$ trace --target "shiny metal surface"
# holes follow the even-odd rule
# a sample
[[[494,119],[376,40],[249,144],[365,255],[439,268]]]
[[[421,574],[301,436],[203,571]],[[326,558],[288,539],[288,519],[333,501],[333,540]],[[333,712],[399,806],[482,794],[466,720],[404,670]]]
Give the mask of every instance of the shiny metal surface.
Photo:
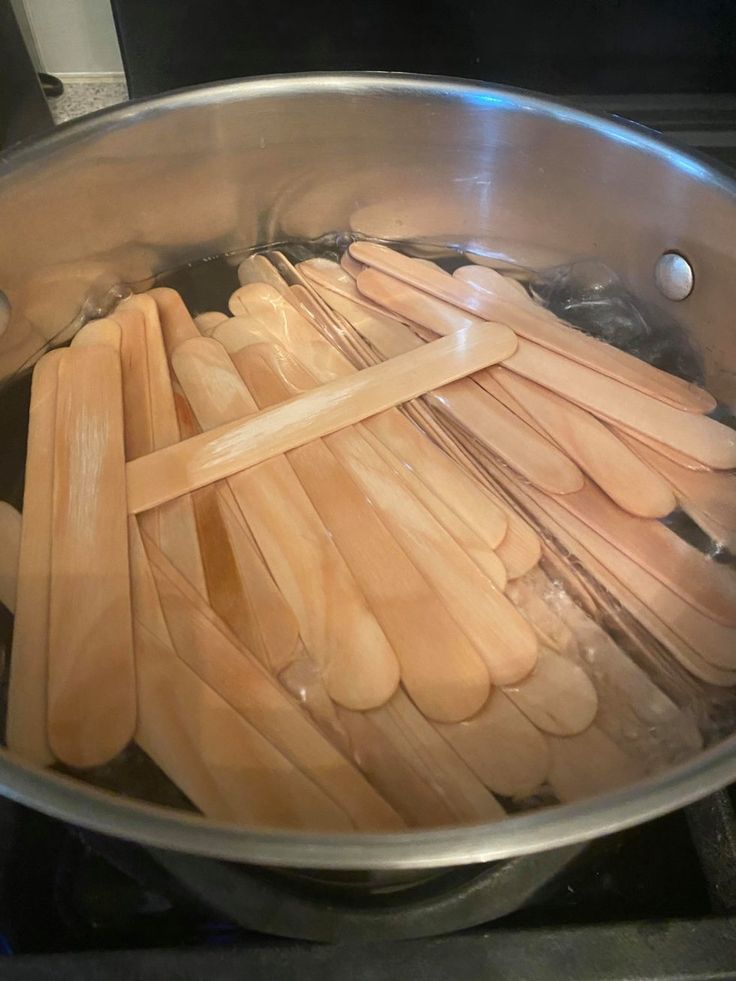
[[[635,127],[520,92],[445,80],[383,75],[337,75],[262,79],[194,89],[110,110],[60,128],[56,134],[0,158],[0,285],[12,307],[12,320],[0,340],[0,380],[34,359],[49,340],[73,331],[121,282],[145,285],[154,274],[211,254],[287,239],[315,238],[332,231],[356,231],[383,238],[410,238],[474,248],[536,267],[593,255],[609,263],[638,295],[682,322],[704,355],[707,385],[727,404],[736,402],[736,356],[731,313],[736,303],[736,185],[731,176]],[[514,817],[500,824],[383,836],[259,833],[96,791],[60,775],[38,772],[4,752],[0,758],[0,781],[4,794],[79,824],[162,847],[264,864],[320,868],[398,868],[444,866],[532,852],[593,838],[679,807],[736,778],[736,740],[731,738],[681,766],[629,788],[592,800]],[[687,299],[675,304],[662,297],[651,274],[658,258],[669,250],[688,256],[698,285]]]
[[[666,252],[658,260],[655,267],[655,282],[662,295],[667,299],[673,301],[680,301],[686,299],[693,290],[694,278],[692,267],[685,257],[675,252]]]

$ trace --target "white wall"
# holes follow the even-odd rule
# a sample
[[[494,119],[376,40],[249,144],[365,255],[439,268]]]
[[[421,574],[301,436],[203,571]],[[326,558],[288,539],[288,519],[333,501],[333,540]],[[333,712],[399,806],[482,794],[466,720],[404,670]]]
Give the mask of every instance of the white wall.
[[[122,64],[109,0],[24,0],[24,4],[44,69],[54,74],[105,74],[123,72]]]

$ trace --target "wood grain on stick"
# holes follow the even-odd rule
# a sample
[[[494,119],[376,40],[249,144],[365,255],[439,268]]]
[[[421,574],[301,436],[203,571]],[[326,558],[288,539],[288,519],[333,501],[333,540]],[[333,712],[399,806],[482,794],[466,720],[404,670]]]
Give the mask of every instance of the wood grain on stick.
[[[20,512],[6,502],[0,500],[0,604],[4,605],[9,612],[14,613],[16,602],[18,568],[22,530],[22,518]]]
[[[54,759],[47,738],[47,692],[54,460],[58,366],[64,352],[55,350],[41,358],[34,370],[32,382],[21,535],[17,572],[16,600],[9,682],[6,733],[6,742],[10,749],[37,765],[47,765]]]
[[[348,814],[354,827],[365,829],[398,829],[403,823],[354,767],[315,727],[299,707],[264,669],[248,650],[238,643],[224,624],[150,540],[146,539],[145,544],[168,630],[177,653],[197,675],[222,697],[266,739],[274,745]]]
[[[94,346],[68,349],[59,361],[54,463],[48,689],[48,733],[51,749],[60,760],[75,768],[100,765],[118,754],[134,735],[136,709],[124,468],[123,405],[119,356],[110,348]]]
[[[497,271],[477,266],[471,276],[467,271],[459,276],[448,277],[439,267],[432,268],[386,247],[371,243],[359,242],[350,246],[351,255],[359,261],[484,319],[504,322],[523,337],[663,401],[683,410],[699,413],[711,412],[717,403],[710,394],[694,385],[654,367],[629,354],[574,329],[518,293]],[[357,283],[362,290],[360,275]]]
[[[423,349],[367,369],[353,376],[337,380],[243,421],[229,422],[199,436],[128,464],[127,475],[129,508],[132,514],[140,512],[245,469],[304,443],[361,420],[508,357],[516,342],[515,336],[504,328],[490,334],[483,329],[461,332],[428,345]]]
[[[489,692],[488,672],[473,646],[449,614],[445,606],[388,531],[371,504],[331,452],[330,437],[300,446],[286,456],[340,550],[398,658],[402,680],[413,700],[427,717],[444,721],[459,721],[473,715],[484,704]],[[285,352],[279,358],[274,345],[258,345],[242,349],[235,357],[238,370],[261,406],[273,404],[293,394],[284,370]],[[342,430],[343,439],[352,436],[360,448],[361,437],[354,429]]]
[[[349,708],[362,709],[383,704],[397,688],[399,673],[396,657],[349,569],[287,460],[282,455],[229,478],[229,485],[276,582],[296,616],[305,645],[323,670],[328,693],[337,701]],[[203,428],[236,413],[239,417],[258,408],[224,349],[214,339],[200,338],[181,347],[174,357],[177,375]],[[224,383],[218,387],[199,382],[214,365]]]
[[[630,513],[640,517],[664,517],[676,508],[675,497],[666,481],[654,470],[648,466],[604,424],[589,413],[558,395],[503,368],[490,369],[494,378],[511,393],[564,452],[619,506]]]

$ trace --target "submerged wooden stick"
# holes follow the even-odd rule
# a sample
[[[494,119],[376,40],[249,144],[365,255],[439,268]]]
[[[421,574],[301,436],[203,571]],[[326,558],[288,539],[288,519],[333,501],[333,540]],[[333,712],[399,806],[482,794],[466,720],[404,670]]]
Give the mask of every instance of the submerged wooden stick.
[[[207,683],[318,786],[349,815],[353,826],[360,828],[395,830],[402,826],[400,819],[356,769],[315,727],[301,709],[245,648],[240,647],[213,611],[177,572],[150,540],[144,540],[145,547],[156,584],[167,627],[177,653],[201,679]]]
[[[401,677],[412,698],[426,716],[444,721],[459,721],[472,715],[484,704],[489,692],[489,675],[480,657],[438,597],[382,523],[376,511],[329,449],[331,436],[322,441],[312,441],[286,455],[318,513],[330,531],[391,644],[401,667]],[[283,351],[279,357],[274,346],[261,344],[240,350],[234,361],[247,385],[261,406],[281,401],[293,393],[284,363],[289,356]],[[360,446],[361,435],[351,428],[344,429],[343,438],[352,435]]]
[[[18,567],[22,530],[22,518],[20,512],[6,502],[0,500],[0,604],[4,605],[9,612],[14,613],[16,601]]]
[[[508,357],[515,349],[516,339],[511,331],[500,328],[491,334],[485,329],[462,332],[428,345],[424,349],[370,368],[351,377],[338,380],[244,421],[232,422],[127,465],[128,506],[131,513],[138,513],[257,464],[304,443],[354,423]]]
[[[282,455],[229,478],[229,485],[279,587],[297,617],[304,643],[323,671],[327,691],[334,700],[349,708],[364,709],[383,704],[393,694],[399,682],[399,668],[394,654],[354,578],[287,460]],[[174,356],[177,375],[203,427],[228,419],[228,414],[241,417],[258,408],[224,349],[214,339],[200,338],[181,346]],[[220,383],[212,385],[213,370]]]
[[[589,413],[560,396],[501,367],[490,369],[493,377],[512,394],[547,433],[612,500],[629,513],[641,517],[664,517],[676,508],[675,497],[665,480],[638,457],[601,422]]]
[[[365,242],[355,242],[350,247],[351,255],[360,262],[486,320],[501,321],[529,340],[683,410],[705,414],[715,408],[716,402],[710,394],[694,385],[654,367],[629,354],[574,329],[534,303],[529,297],[523,297],[495,270],[477,266],[472,276],[467,271],[459,276],[447,277],[443,270],[426,265],[384,246]],[[358,276],[359,288],[375,281],[375,277]],[[368,295],[379,302],[383,301],[369,287]]]
[[[54,761],[47,735],[47,692],[53,491],[58,366],[64,352],[54,351],[42,357],[33,371],[23,507],[24,516],[21,533],[16,602],[9,682],[6,734],[8,748],[38,765],[46,765]]]
[[[70,766],[87,767],[102,764],[117,755],[134,735],[136,708],[124,468],[122,388],[119,358],[113,350],[99,345],[66,350],[59,363],[55,445],[49,640],[48,709],[48,737],[54,755]]]

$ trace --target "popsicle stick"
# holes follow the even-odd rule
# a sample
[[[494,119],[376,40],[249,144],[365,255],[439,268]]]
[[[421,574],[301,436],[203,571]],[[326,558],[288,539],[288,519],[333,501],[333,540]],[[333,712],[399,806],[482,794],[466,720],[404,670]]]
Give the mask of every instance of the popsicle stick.
[[[676,508],[676,500],[668,484],[636,455],[601,422],[589,413],[557,395],[503,368],[490,369],[493,377],[512,394],[564,452],[616,503],[627,512],[640,517],[664,517]]]
[[[304,356],[300,358],[321,383],[353,373],[354,369],[348,360],[316,331],[311,322],[301,315],[287,298],[268,285],[259,284],[245,287],[238,291],[238,298],[244,312],[241,316],[233,318],[214,333],[229,351],[235,351],[251,342],[251,336],[256,329],[262,328],[282,342],[287,349],[301,351]]]
[[[505,360],[505,367],[561,395],[607,421],[623,425],[669,446],[715,469],[728,469],[736,466],[736,433],[713,419],[672,407],[583,365],[571,361],[528,341],[520,340],[518,348],[513,356]]]
[[[204,814],[210,817],[249,826],[316,831],[349,831],[354,827],[347,814],[240,715],[156,637],[136,622],[135,627],[139,709],[138,743],[153,760]]]
[[[527,573],[537,565],[541,556],[541,543],[539,537],[527,522],[500,496],[494,486],[489,486],[487,478],[476,461],[467,451],[433,416],[424,414],[421,419],[421,425],[430,431],[433,439],[451,457],[467,469],[468,473],[480,482],[484,491],[504,515],[507,525],[505,534],[496,551],[506,570],[508,579],[513,580]]]
[[[541,648],[536,666],[530,676],[513,686],[505,686],[504,691],[515,705],[542,731],[555,735],[573,735],[583,731],[594,721],[598,707],[598,700],[595,687],[586,673],[581,667],[561,657],[552,650]]]
[[[625,754],[610,737],[593,724],[584,732],[574,736],[562,737],[550,736],[551,762],[549,782],[559,800],[564,803],[585,799],[634,783],[644,777],[646,770],[641,760]]]
[[[391,830],[402,826],[400,819],[338,750],[334,748],[246,648],[238,644],[225,625],[147,537],[144,544],[172,643],[179,657],[207,684],[347,813],[355,828]]]
[[[252,468],[230,478],[230,486],[275,579],[296,616],[306,646],[323,669],[326,687],[332,699],[349,708],[363,709],[383,704],[394,692],[400,679],[396,658],[363,595],[287,460],[276,457],[259,467]],[[234,411],[240,416],[257,407],[226,352],[213,339],[201,338],[181,346],[173,356],[178,377],[203,429]],[[213,369],[222,383],[212,386],[208,380]]]
[[[736,550],[736,478],[735,474],[706,471],[699,472],[680,465],[623,434],[622,439],[643,461],[662,475],[672,487],[683,510],[711,537],[727,546],[732,551]]]
[[[614,548],[603,538],[552,499],[539,494],[528,487],[523,490],[517,486],[516,494],[540,516],[540,520],[550,527],[564,546],[580,557],[595,579],[599,580],[676,657],[698,676],[715,685],[729,685],[736,682],[736,673],[728,667],[733,661],[733,628],[723,626],[705,617],[621,552]]]
[[[71,346],[98,345],[110,347],[120,353],[121,347],[121,333],[119,325],[113,320],[109,318],[103,318],[90,321],[82,327],[72,339]]]
[[[423,492],[425,507],[436,501],[434,514],[439,510],[452,521],[453,515],[447,515],[447,506],[455,512],[469,528],[474,528],[481,542],[472,542],[476,560],[486,559],[486,572],[492,576],[506,578],[495,555],[489,556],[486,544],[492,548],[498,545],[505,534],[507,522],[503,514],[478,485],[404,417],[393,409],[364,421],[360,431],[369,430],[382,439],[386,447],[410,464],[427,487],[414,487],[415,496]],[[270,313],[263,311],[259,322],[299,358],[312,376],[326,382],[334,376],[328,372],[325,348],[334,351],[311,324],[301,318],[299,330],[284,330],[285,321],[274,308],[284,301],[277,295]],[[224,336],[228,348],[233,354],[254,341],[254,336],[248,331],[247,320],[234,318],[215,334],[219,340]],[[354,373],[352,366],[338,354],[341,361],[337,369],[343,374]],[[308,387],[312,387],[314,382],[308,381]]]
[[[286,289],[286,285],[281,277],[274,267],[265,256],[260,254],[246,257],[238,267],[238,279],[242,286],[254,283],[266,283],[281,292]]]
[[[400,662],[402,680],[412,698],[426,717],[448,721],[461,721],[478,711],[489,694],[489,676],[483,662],[436,595],[392,537],[368,501],[329,450],[329,437],[292,450],[287,458],[354,575]],[[274,357],[275,347],[260,345],[243,349],[235,355],[236,366],[261,407],[291,396],[293,388],[283,379],[286,351]],[[351,435],[360,448],[360,434],[347,428],[342,434]]]
[[[121,752],[134,733],[136,714],[124,467],[123,416],[120,363],[114,351],[100,345],[66,350],[59,363],[54,464],[48,682],[48,738],[53,753],[68,766],[87,767],[102,764]]]
[[[345,427],[508,356],[517,340],[511,332],[501,329],[491,335],[482,328],[426,345],[423,349],[367,369],[353,376],[337,380],[264,412],[250,420],[230,422],[176,446],[170,447],[128,464],[127,475],[129,511],[137,513],[235,473],[337,429]],[[198,344],[217,343],[210,338],[196,338]]]
[[[217,311],[207,311],[197,315],[193,318],[196,325],[201,333],[206,336],[210,336],[219,325],[229,319],[227,314]]]
[[[658,522],[633,517],[622,512],[591,484],[587,485],[573,496],[567,495],[556,498],[559,504],[594,530],[612,546],[625,554],[705,616],[729,626],[736,626],[736,574],[728,568],[713,561],[685,542],[669,529]]]
[[[173,648],[135,518],[129,518],[137,687],[139,708],[136,741],[203,813],[216,818],[276,827],[347,830],[353,826],[346,813],[296,767],[178,657]]]
[[[417,475],[413,470],[394,455],[392,451],[373,435],[368,427],[361,425],[360,430],[362,436],[384,461],[389,469],[397,476],[416,498],[475,563],[479,570],[485,574],[497,589],[502,592],[506,589],[507,581],[506,571],[501,561],[483,538],[479,536],[426,484]]]
[[[340,258],[340,267],[350,276],[355,280],[364,267],[361,263],[357,261],[351,256],[349,251],[345,251]]]
[[[547,739],[519,710],[501,689],[496,689],[480,712],[472,719],[460,724],[435,724],[435,728],[490,791],[505,797],[520,799],[528,798],[546,782],[550,765],[550,753]]]
[[[6,502],[0,500],[0,602],[11,614],[15,611],[17,587],[17,581],[22,529],[22,518],[20,512]]]
[[[503,290],[503,298],[512,301],[517,301],[521,298],[529,300],[530,296],[523,282],[513,277],[512,273],[499,273],[502,284],[493,283],[494,289],[488,289],[482,284],[483,274],[478,276],[477,271],[479,266],[475,263],[456,268],[452,275],[456,278],[481,290],[486,289],[487,293],[496,291],[500,299]],[[537,307],[543,311],[544,307]]]
[[[405,324],[405,320],[399,314],[372,301],[358,289],[357,279],[344,270],[336,263],[330,260],[319,258],[302,261],[298,267],[308,282],[316,289],[327,289],[362,307],[372,314]]]
[[[563,495],[579,490],[583,482],[583,475],[577,466],[546,438],[541,436],[494,398],[467,379],[443,387],[440,391],[427,394],[427,401],[441,412],[450,416],[494,453],[499,456],[523,477],[542,490]]]
[[[704,741],[690,710],[679,708],[594,620],[583,612],[571,599],[566,590],[553,587],[540,570],[533,575],[541,578],[540,590],[546,601],[561,618],[566,629],[572,628],[580,652],[574,656],[594,675],[598,697],[598,709],[595,724],[626,751],[634,747],[650,766],[660,766],[673,763],[701,749]]]
[[[179,294],[174,289],[158,287],[144,295],[155,302],[157,309],[167,355],[171,360],[173,353],[179,345],[189,339],[201,336],[197,327],[190,315]]]
[[[140,708],[136,737],[138,742],[204,813],[229,819],[252,820],[275,827],[347,830],[354,826],[328,780],[326,788],[319,785],[243,716],[174,651],[158,595],[155,580],[141,539],[131,517],[131,560],[133,583],[137,677]],[[212,626],[215,652],[223,647],[217,628]],[[320,750],[320,737],[307,732]],[[189,652],[194,638],[192,634],[183,649]],[[337,767],[342,768],[342,761],[337,756]],[[165,563],[163,552],[157,555]]]
[[[542,507],[549,506],[556,520],[568,528],[590,553],[626,586],[634,591],[670,629],[701,654],[704,658],[717,667],[727,670],[736,670],[736,629],[732,626],[724,625],[703,614],[676,592],[666,587],[660,579],[634,561],[619,549],[612,549],[606,539],[599,533],[590,534],[583,521],[563,517],[552,505],[541,502]]]
[[[359,754],[361,767],[371,782],[411,826],[427,827],[498,820],[505,816],[504,809],[473,772],[413,705],[403,690],[399,689],[386,706],[363,713],[349,712],[340,708],[339,716]]]
[[[675,449],[632,429],[620,423],[615,424],[609,423],[610,427],[615,434],[628,436],[638,444],[643,444],[667,459],[685,468],[700,471],[705,471],[711,469],[707,465],[684,454]]]
[[[346,318],[369,344],[385,358],[421,347],[423,342],[408,327],[403,330],[397,328],[397,321],[370,309],[340,294],[315,283],[314,288],[327,304]]]
[[[172,385],[155,301],[146,295],[139,295],[121,304],[113,314],[122,329],[122,370],[125,419],[126,459],[135,459],[178,442],[180,435]],[[199,544],[192,500],[186,495],[142,516],[142,527],[203,596],[207,597],[207,587]]]
[[[409,320],[440,335],[447,335],[456,331],[491,322],[473,314],[468,313],[428,293],[409,285],[394,277],[372,268],[366,268],[355,281],[359,292],[385,312],[390,311],[403,321]],[[500,323],[497,317],[493,319],[492,324]],[[447,277],[452,284],[453,277]]]
[[[478,267],[469,283],[467,272],[461,277],[448,277],[440,270],[434,270],[386,247],[371,243],[357,242],[350,246],[351,256],[360,262],[430,294],[484,319],[506,323],[523,337],[682,410],[705,414],[715,408],[716,402],[708,392],[648,364],[612,346],[577,331],[536,305],[531,300],[520,297],[500,274],[491,269]],[[363,291],[366,273],[358,277],[359,288]],[[384,301],[368,292],[369,297],[380,303]]]
[[[533,631],[508,601],[479,571],[473,562],[434,519],[410,494],[399,495],[394,481],[386,480],[382,461],[367,443],[357,448],[355,441],[338,432],[331,437],[329,445],[378,510],[386,526],[417,567],[440,594],[454,618],[462,627],[485,661],[494,684],[511,684],[529,673],[537,660],[537,643]],[[438,571],[437,555],[442,555],[442,569]]]
[[[41,358],[34,369],[32,382],[23,507],[24,517],[21,529],[20,551],[18,559],[15,610],[7,708],[6,741],[9,749],[42,767],[54,761],[47,739],[47,690],[51,553],[55,435],[58,367],[63,351],[53,351]]]

